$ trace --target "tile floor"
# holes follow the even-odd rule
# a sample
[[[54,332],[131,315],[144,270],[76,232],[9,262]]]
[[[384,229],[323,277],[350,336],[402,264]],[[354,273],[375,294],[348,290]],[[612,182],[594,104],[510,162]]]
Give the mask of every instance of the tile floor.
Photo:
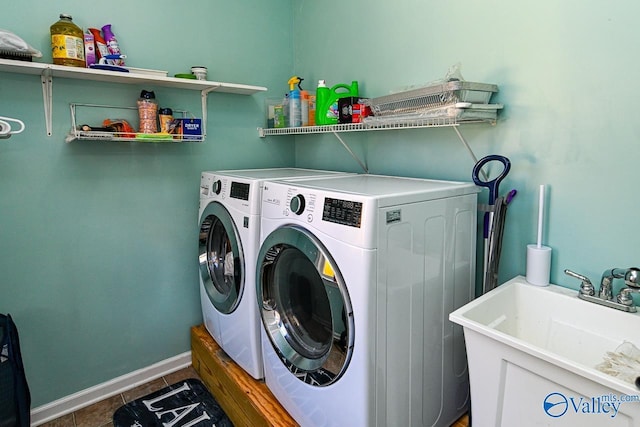
[[[112,397],[103,400],[94,404],[53,420],[41,425],[41,427],[108,427],[113,426],[112,419],[113,414],[118,408],[124,404],[178,382],[184,379],[193,378],[200,378],[192,366],[175,372]],[[450,427],[465,427],[469,426],[469,419],[466,414]]]
[[[113,426],[112,419],[113,414],[118,408],[124,404],[187,378],[196,378],[200,379],[196,371],[191,367],[180,370],[112,397],[103,400],[87,407],[78,410],[72,413],[53,420],[41,425],[41,427],[92,427]]]

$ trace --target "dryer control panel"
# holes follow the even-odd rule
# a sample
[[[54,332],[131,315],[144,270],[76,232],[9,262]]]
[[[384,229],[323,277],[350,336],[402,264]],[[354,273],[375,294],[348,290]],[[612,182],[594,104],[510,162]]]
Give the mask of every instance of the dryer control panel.
[[[242,200],[249,200],[250,188],[250,184],[241,182],[231,181],[230,197]]]
[[[324,202],[322,220],[348,226],[360,228],[362,216],[362,203],[347,200],[325,197]]]
[[[285,209],[282,212],[285,217],[291,214],[300,216],[306,213],[306,218],[307,222],[312,222],[316,208],[316,200],[322,200],[322,215],[321,220],[327,222],[357,228],[361,227],[362,221],[363,203],[358,201],[342,199],[318,195],[311,192],[300,192],[300,188],[287,188]],[[278,205],[279,203],[277,196],[273,198],[268,197],[263,201],[269,205],[273,204]]]

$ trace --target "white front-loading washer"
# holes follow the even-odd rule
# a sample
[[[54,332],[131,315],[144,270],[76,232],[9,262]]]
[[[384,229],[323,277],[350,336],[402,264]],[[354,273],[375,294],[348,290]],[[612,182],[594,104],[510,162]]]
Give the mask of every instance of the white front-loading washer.
[[[268,179],[298,179],[325,176],[338,176],[346,173],[296,168],[270,168],[201,172],[199,218],[199,249],[200,293],[204,324],[206,328],[218,344],[235,362],[256,379],[263,379],[263,366],[260,345],[260,323],[256,305],[255,288],[255,266],[259,243],[261,196],[263,182]]]
[[[462,329],[448,320],[448,314],[472,299],[475,287],[477,186],[467,183],[370,175],[356,175],[328,180],[320,178],[302,182],[265,182],[262,198],[261,243],[256,274],[256,294],[262,322],[262,346],[267,386],[293,418],[302,426],[449,426],[469,409],[468,376]]]

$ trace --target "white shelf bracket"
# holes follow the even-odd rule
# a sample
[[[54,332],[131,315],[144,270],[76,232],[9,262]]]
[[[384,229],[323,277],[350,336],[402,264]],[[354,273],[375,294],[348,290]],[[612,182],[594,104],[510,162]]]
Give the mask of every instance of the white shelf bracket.
[[[332,132],[339,141],[349,153],[356,161],[364,171],[365,173],[369,173],[368,168],[355,154],[350,148],[343,140],[340,136],[336,131]]]
[[[201,91],[201,98],[202,120],[202,134],[203,140],[206,139],[207,131],[207,102],[208,94],[215,89],[213,88],[209,88]]]
[[[472,150],[470,146],[463,136],[456,125],[452,127],[453,128],[457,135],[468,151],[473,160],[474,164],[474,165],[478,163],[478,160],[476,156]],[[482,174],[485,181],[488,181],[488,178],[484,171],[481,168],[480,173]]]
[[[41,75],[41,79],[43,95],[44,109],[45,121],[47,136],[52,136],[52,111],[53,107],[52,98],[52,79],[51,70],[47,68],[43,70]]]

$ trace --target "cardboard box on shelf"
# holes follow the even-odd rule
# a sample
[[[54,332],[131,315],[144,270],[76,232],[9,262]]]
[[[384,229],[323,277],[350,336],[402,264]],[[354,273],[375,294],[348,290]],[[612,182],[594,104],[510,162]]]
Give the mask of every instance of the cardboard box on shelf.
[[[174,119],[171,125],[171,133],[184,140],[200,140],[202,137],[202,119],[196,118],[178,118]]]

